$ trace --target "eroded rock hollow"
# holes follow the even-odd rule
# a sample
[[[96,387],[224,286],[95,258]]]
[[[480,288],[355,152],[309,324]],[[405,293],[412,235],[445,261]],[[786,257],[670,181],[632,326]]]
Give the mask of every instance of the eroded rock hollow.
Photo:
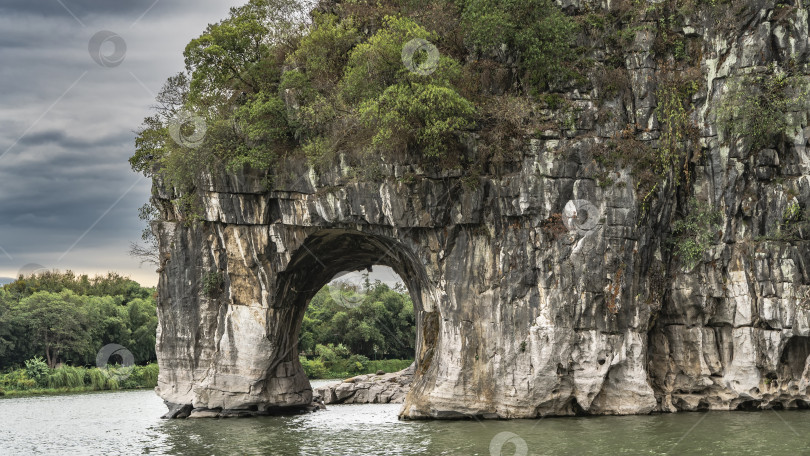
[[[342,162],[325,171],[290,165],[290,178],[265,188],[261,176],[245,173],[213,175],[200,191],[202,221],[190,224],[178,218],[173,191],[156,178],[154,199],[165,219],[152,225],[160,241],[161,260],[158,314],[159,395],[174,407],[224,414],[263,413],[280,408],[309,406],[313,392],[297,358],[297,336],[309,299],[338,272],[376,265],[390,266],[403,278],[412,296],[417,317],[417,347],[413,385],[400,412],[403,419],[468,417],[513,418],[579,414],[633,414],[663,411],[807,406],[810,401],[810,313],[807,308],[810,252],[802,232],[790,237],[776,235],[787,214],[810,205],[810,160],[805,112],[794,112],[802,124],[773,146],[759,148],[722,141],[716,125],[718,102],[735,75],[765,70],[773,62],[808,61],[808,11],[796,8],[790,15],[779,15],[772,2],[759,1],[722,30],[710,16],[697,18],[680,31],[700,52],[691,119],[697,126],[701,153],[688,163],[690,185],[648,201],[639,192],[638,170],[619,162],[594,161],[593,151],[628,125],[637,126],[636,140],[655,146],[663,133],[655,112],[665,71],[652,57],[653,36],[639,29],[623,63],[629,76],[628,93],[565,92],[576,121],[549,129],[522,143],[517,161],[471,179],[460,171],[431,171],[414,161],[396,164],[378,163],[382,178],[362,179]],[[674,255],[672,227],[692,197],[718,210],[721,217],[694,265]],[[565,1],[565,8],[584,8],[586,1]],[[477,140],[472,136],[466,149],[474,154]],[[672,189],[672,180],[659,183]]]

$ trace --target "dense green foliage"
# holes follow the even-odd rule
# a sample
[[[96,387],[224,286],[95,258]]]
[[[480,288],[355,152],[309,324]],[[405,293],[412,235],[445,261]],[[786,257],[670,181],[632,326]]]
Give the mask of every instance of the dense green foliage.
[[[307,159],[316,172],[340,162],[347,175],[360,179],[381,177],[382,164],[417,160],[424,170],[456,169],[471,186],[483,175],[505,171],[531,135],[573,134],[581,121],[580,108],[566,93],[595,93],[599,102],[618,101],[632,105],[633,82],[627,67],[627,50],[640,39],[652,38],[651,55],[658,67],[655,115],[661,139],[645,140],[647,125],[621,124],[598,160],[601,166],[620,161],[633,167],[639,184],[635,190],[645,214],[660,192],[691,185],[690,170],[701,157],[694,111],[695,94],[703,92],[700,45],[683,31],[697,13],[717,20],[720,30],[729,27],[738,13],[727,0],[697,0],[658,2],[623,1],[609,7],[561,8],[552,0],[356,0],[329,3],[308,15],[309,5],[290,0],[251,0],[190,42],[185,51],[185,72],[169,79],[158,97],[157,113],[144,121],[131,162],[133,168],[148,175],[160,174],[174,191],[176,205],[185,221],[196,221],[196,192],[205,173],[250,168],[264,174],[269,185],[300,176],[300,163]],[[753,148],[763,148],[791,134],[808,103],[806,80],[796,63],[731,77],[717,107],[719,133],[728,140],[748,139]],[[406,56],[414,40],[435,45],[435,56],[427,46]],[[602,188],[614,184],[610,178],[596,176]],[[414,71],[407,58],[431,71]],[[178,115],[183,124],[179,131],[184,139],[176,140]],[[611,111],[600,104],[600,116]]]
[[[136,140],[136,153],[130,160],[134,170],[150,175],[160,173],[175,190],[178,205],[187,221],[195,220],[194,194],[206,172],[234,171],[247,167],[265,173],[269,182],[286,178],[281,165],[292,157],[306,158],[314,165],[332,164],[339,152],[354,157],[379,157],[385,163],[414,155],[428,167],[455,167],[472,172],[486,167],[490,155],[504,156],[501,143],[476,158],[460,154],[463,135],[490,124],[499,125],[499,109],[491,109],[490,96],[478,81],[495,68],[511,71],[509,63],[490,57],[506,49],[520,62],[517,92],[531,87],[541,90],[570,78],[576,24],[549,0],[514,1],[510,0],[358,0],[340,3],[335,11],[306,14],[308,6],[289,0],[251,0],[244,6],[232,9],[228,18],[207,28],[203,34],[190,42],[185,51],[186,71],[169,79],[158,97],[155,115],[145,120]],[[476,49],[478,57],[470,57],[469,49]]]
[[[563,14],[552,0],[465,0],[462,16],[462,23],[470,42],[484,50],[488,50],[503,45],[518,52],[521,70],[528,75],[528,80],[535,86],[542,88],[572,77],[575,73],[565,64],[575,59],[572,43],[577,30],[576,23]]]
[[[318,346],[345,346],[349,353],[365,356],[370,359],[389,358],[410,358],[414,356],[415,326],[413,304],[407,291],[400,287],[393,289],[378,281],[367,285],[362,303],[352,309],[334,301],[334,293],[349,294],[347,290],[324,288],[311,300],[303,321],[299,343],[299,351],[303,354],[311,356],[318,354]]]
[[[93,278],[84,275],[78,276],[72,273],[47,272],[43,274],[21,278],[0,288],[0,369],[23,365],[26,361],[39,356],[44,357],[51,369],[59,363],[78,365],[94,365],[97,352],[106,344],[115,343],[122,345],[132,352],[138,364],[155,360],[155,338],[157,321],[154,289],[144,288],[133,281],[112,273]]]
[[[311,301],[304,318],[299,338],[299,347],[302,365],[309,378],[335,378],[380,371],[392,372],[406,368],[411,364],[415,350],[415,323],[412,302],[408,293],[403,287],[398,286],[393,289],[380,282],[371,283],[367,281],[362,290],[351,290],[336,286],[325,286]],[[356,307],[349,308],[334,300],[339,296],[347,296],[346,302],[357,296],[359,291],[364,298]]]

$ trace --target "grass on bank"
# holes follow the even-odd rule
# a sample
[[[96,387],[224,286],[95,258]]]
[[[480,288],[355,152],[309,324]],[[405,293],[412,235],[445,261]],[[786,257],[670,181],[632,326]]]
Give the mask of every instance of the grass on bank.
[[[55,369],[38,369],[32,365],[27,368],[17,369],[0,375],[0,397],[18,397],[40,395],[51,395],[77,393],[96,391],[109,391],[154,388],[157,384],[158,365],[153,363],[143,366],[134,366],[129,376],[117,375],[123,373],[112,368],[108,371],[104,369],[67,366],[63,366]],[[410,366],[413,360],[368,360],[361,363],[353,360],[343,359],[325,363],[320,359],[308,360],[301,356],[301,363],[308,378],[312,380],[320,379],[346,378],[358,375],[374,373],[381,371],[388,373],[400,371]]]
[[[142,366],[133,366],[129,372],[121,368],[104,369],[67,366],[63,366],[55,369],[42,368],[29,363],[26,368],[13,370],[4,374],[0,374],[0,396],[11,397],[73,393],[93,391],[140,389],[145,388],[153,388],[157,385],[158,365],[153,363]]]

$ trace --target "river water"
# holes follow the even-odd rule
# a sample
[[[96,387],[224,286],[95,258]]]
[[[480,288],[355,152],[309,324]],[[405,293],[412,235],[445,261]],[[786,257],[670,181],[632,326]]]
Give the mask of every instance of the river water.
[[[0,456],[39,454],[70,455],[146,454],[165,455],[459,455],[503,456],[522,455],[653,455],[676,454],[725,455],[810,455],[810,411],[716,412],[623,417],[550,418],[539,420],[491,421],[437,421],[405,422],[396,420],[400,405],[353,405],[331,406],[325,411],[299,416],[217,420],[159,420],[166,410],[161,400],[151,390],[58,396],[0,399]]]

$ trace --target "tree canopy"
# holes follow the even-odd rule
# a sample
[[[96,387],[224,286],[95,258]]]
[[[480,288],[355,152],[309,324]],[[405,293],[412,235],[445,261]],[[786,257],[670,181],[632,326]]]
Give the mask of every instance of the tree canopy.
[[[404,156],[415,156],[427,166],[452,167],[472,172],[487,166],[488,154],[472,157],[461,153],[465,135],[492,121],[500,110],[484,109],[492,95],[479,82],[494,69],[514,71],[508,60],[494,57],[505,45],[509,54],[517,58],[519,74],[514,88],[516,95],[563,82],[572,76],[574,23],[550,0],[515,1],[511,0],[356,0],[318,8],[307,14],[314,3],[291,0],[250,0],[246,5],[232,9],[227,19],[211,25],[185,48],[185,71],[169,79],[158,97],[155,115],[145,119],[136,141],[136,152],[130,161],[134,169],[148,175],[159,174],[176,190],[179,206],[193,220],[193,194],[205,172],[236,171],[248,167],[266,174],[269,182],[283,174],[280,169],[289,157],[304,157],[317,166],[335,160],[338,152],[357,158],[371,156],[387,163]]]
[[[413,304],[407,291],[402,287],[391,288],[382,282],[368,283],[363,291],[363,300],[358,306],[350,308],[335,301],[334,296],[352,292],[336,287],[325,286],[311,301],[304,318],[299,338],[299,350],[306,355],[320,355],[329,345],[346,347],[347,354],[361,355],[371,359],[387,358],[412,359],[415,351],[415,322]]]
[[[94,363],[97,352],[106,344],[116,343],[124,346],[134,354],[137,363],[143,363],[155,360],[155,339],[157,320],[154,289],[144,288],[134,281],[113,273],[91,278],[85,275],[78,276],[69,271],[62,273],[54,271],[23,277],[0,288],[0,369],[22,365],[24,361],[39,356],[44,357],[50,367],[63,363],[75,365],[89,365]]]

